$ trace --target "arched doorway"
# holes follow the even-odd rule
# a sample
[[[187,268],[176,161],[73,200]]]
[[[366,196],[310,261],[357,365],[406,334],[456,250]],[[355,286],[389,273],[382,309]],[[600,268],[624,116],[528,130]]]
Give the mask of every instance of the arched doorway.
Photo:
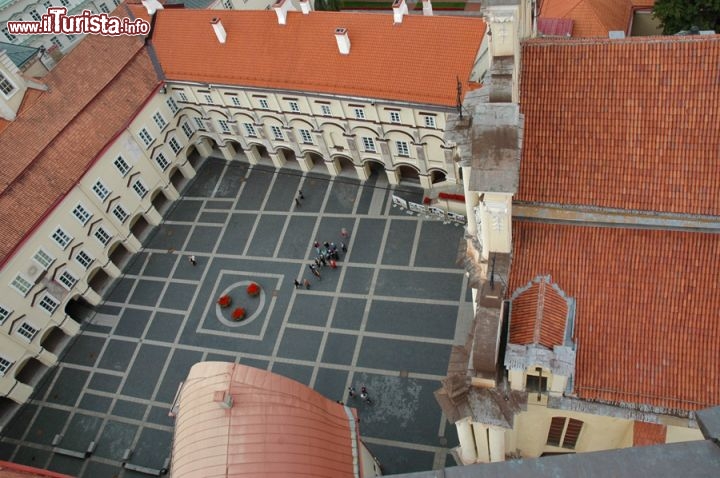
[[[90,319],[95,313],[94,307],[81,296],[77,296],[68,301],[65,310],[65,314],[67,315],[76,322],[81,323]]]
[[[325,174],[327,171],[324,164],[324,159],[322,155],[316,152],[310,151],[306,151],[305,155],[308,160],[311,171],[316,170],[322,170]]]
[[[400,165],[397,170],[399,174],[400,183],[420,184],[419,171],[415,168],[411,166],[405,165]]]
[[[284,166],[291,169],[301,169],[295,153],[292,149],[283,147],[278,147],[277,149],[278,153],[282,155],[286,162]]]
[[[189,183],[189,179],[185,177],[179,168],[175,168],[170,174],[170,181],[177,191],[181,192],[184,187]]]
[[[197,147],[192,143],[188,148],[186,152],[186,156],[190,165],[196,170],[203,164],[204,158],[200,154],[197,149]]]
[[[152,193],[151,198],[151,202],[154,208],[162,215],[166,213],[170,206],[172,202],[164,193],[161,189],[157,189]]]

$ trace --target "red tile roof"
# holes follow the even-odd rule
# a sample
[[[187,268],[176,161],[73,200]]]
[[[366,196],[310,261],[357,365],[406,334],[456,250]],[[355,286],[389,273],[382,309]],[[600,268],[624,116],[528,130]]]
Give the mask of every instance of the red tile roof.
[[[157,13],[152,42],[168,79],[347,95],[449,106],[456,105],[457,77],[466,84],[486,28],[483,19],[442,16],[406,15],[401,24],[393,25],[393,14],[329,12],[313,12],[308,15],[289,11],[286,25],[279,25],[275,11],[246,11],[165,9]],[[351,46],[349,55],[339,54],[334,32],[337,27],[347,28]],[[210,24],[212,17],[219,17],[227,33],[227,44],[219,44]]]
[[[602,37],[607,38],[609,31],[626,31],[629,25],[632,13],[631,0],[544,0],[541,5],[540,18],[569,19],[574,20],[574,26],[572,32],[573,37]]]
[[[674,410],[694,410],[720,404],[720,315],[720,235],[685,232],[588,227],[515,221],[513,225],[514,251],[508,290],[512,291],[539,275],[550,275],[568,296],[576,299],[575,328],[577,356],[574,392],[582,399],[643,404]]]
[[[353,439],[359,440],[359,432],[350,425],[355,422],[354,410],[349,416],[343,406],[326,398],[303,384],[270,372],[246,366],[220,362],[202,362],[193,366],[181,392],[173,446],[173,478],[238,477],[258,477],[312,476],[320,478],[353,477]],[[216,400],[215,393],[228,391],[232,397],[233,405],[230,409],[222,408]]]
[[[573,19],[568,19],[540,18],[537,21],[537,28],[539,36],[550,36],[571,37],[573,29]]]
[[[0,478],[72,478],[71,476],[47,470],[5,461],[0,461]]]
[[[568,311],[568,306],[566,301],[546,278],[542,278],[533,282],[528,289],[523,291],[512,301],[510,325],[510,343],[521,345],[540,344],[552,350],[554,345],[563,345]]]
[[[667,425],[635,421],[633,425],[633,446],[646,446],[657,445],[666,443],[666,439]]]
[[[522,52],[521,109],[525,116],[524,140],[520,173],[518,200],[683,213],[720,215],[720,170],[717,166],[720,137],[718,130],[720,119],[720,35],[711,36],[643,38],[620,40],[534,40],[524,43]]]
[[[77,182],[103,149],[137,112],[159,82],[140,37],[105,37],[90,34],[43,79],[50,88],[0,133],[0,212],[3,226],[0,230],[0,264],[4,263],[24,238]]]

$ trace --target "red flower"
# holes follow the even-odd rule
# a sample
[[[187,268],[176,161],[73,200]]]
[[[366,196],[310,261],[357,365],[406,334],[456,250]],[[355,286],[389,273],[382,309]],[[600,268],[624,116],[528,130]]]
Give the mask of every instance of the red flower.
[[[249,285],[248,284],[247,291],[248,295],[253,296],[251,297],[257,296],[260,292],[260,287],[254,282]]]
[[[218,299],[217,303],[221,308],[225,308],[230,306],[232,302],[232,300],[230,296],[226,294],[222,296]]]
[[[245,317],[246,313],[245,309],[241,307],[237,307],[232,313],[232,318],[235,320],[241,320]]]

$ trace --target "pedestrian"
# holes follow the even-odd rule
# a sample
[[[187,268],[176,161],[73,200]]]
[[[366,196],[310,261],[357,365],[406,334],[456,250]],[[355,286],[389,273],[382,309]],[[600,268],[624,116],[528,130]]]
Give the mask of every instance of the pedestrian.
[[[321,262],[319,258],[320,257],[316,257],[315,260],[315,264],[318,268],[319,267],[321,266]]]
[[[196,257],[193,255],[192,254],[189,258],[189,262],[194,266],[198,265],[197,264]]]
[[[315,241],[314,243],[314,247],[318,256],[320,253],[320,246],[319,242]]]
[[[300,202],[298,198],[295,198],[295,202],[297,207],[300,207]]]
[[[326,266],[327,265],[327,261],[326,261],[325,257],[321,256],[319,260],[322,265],[322,266]]]
[[[331,255],[331,259],[335,261],[339,260],[339,256],[337,251],[333,251],[333,253]]]
[[[356,390],[353,386],[349,386],[351,387],[348,387],[348,396],[351,398],[355,398],[356,394]]]
[[[343,227],[342,229],[341,227],[341,236],[346,239],[349,237],[349,233],[347,229]]]
[[[311,284],[309,280],[307,279],[303,279],[303,283],[306,289],[310,289]]]
[[[329,249],[330,247],[330,245],[328,241],[325,241],[323,244],[325,248],[325,249]]]
[[[294,285],[296,289],[300,287],[301,285],[301,284],[296,278],[294,281]]]
[[[346,253],[347,251],[347,247],[345,243],[344,242],[340,242],[341,251],[342,249],[343,253]]]
[[[362,400],[369,404],[372,404],[372,402],[367,391],[366,387],[362,386],[360,396]]]
[[[314,275],[319,279],[317,280],[321,280],[321,276],[319,272],[316,268],[313,268],[312,271]]]
[[[336,269],[337,268],[337,264],[335,260],[333,259],[332,258],[330,262],[330,266],[332,269]]]
[[[334,242],[330,244],[330,250],[333,251],[337,250],[337,248]]]
[[[299,190],[298,195],[300,199],[305,199],[304,195],[302,191],[303,190]]]

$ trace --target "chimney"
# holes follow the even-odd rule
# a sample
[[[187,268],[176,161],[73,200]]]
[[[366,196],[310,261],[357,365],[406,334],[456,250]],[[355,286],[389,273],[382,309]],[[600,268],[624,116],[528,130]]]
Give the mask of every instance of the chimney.
[[[277,0],[272,7],[275,11],[277,15],[278,19],[278,23],[281,25],[285,25],[287,21],[287,12],[291,10],[295,12],[295,8],[293,5],[291,0]]]
[[[160,4],[158,0],[143,0],[141,1],[142,5],[147,9],[148,15],[152,16],[158,10],[164,9],[164,7]]]
[[[348,55],[350,51],[350,42],[347,30],[348,29],[340,27],[335,29],[335,35],[339,50],[342,55]]]
[[[408,14],[408,10],[407,5],[404,0],[394,0],[392,5],[393,11],[394,24],[398,24],[402,23],[403,16]]]
[[[232,396],[229,391],[225,391],[219,390],[221,391],[215,391],[213,395],[213,401],[218,404],[221,408],[228,409],[233,408],[233,400]]]
[[[423,15],[426,16],[432,16],[433,14],[432,5],[430,0],[422,0],[423,10]]]
[[[310,1],[308,0],[299,0],[300,8],[303,14],[307,15],[311,12],[311,8]]]
[[[227,34],[222,24],[220,19],[218,17],[214,17],[210,22],[217,37],[218,41],[222,44],[226,43]]]

